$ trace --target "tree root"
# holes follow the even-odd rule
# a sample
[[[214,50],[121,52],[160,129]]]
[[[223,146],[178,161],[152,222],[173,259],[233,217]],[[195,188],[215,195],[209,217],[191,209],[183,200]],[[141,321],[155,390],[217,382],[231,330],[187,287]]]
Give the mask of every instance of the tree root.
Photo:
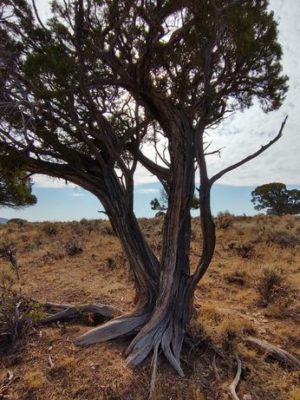
[[[237,371],[234,379],[230,385],[229,388],[229,390],[233,399],[236,400],[240,400],[236,392],[236,389],[239,383],[241,375],[242,369],[241,365],[241,361],[237,356]]]
[[[137,366],[153,351],[155,364],[153,364],[152,385],[155,380],[157,355],[160,348],[163,354],[181,377],[184,376],[180,361],[180,357],[185,333],[185,331],[173,315],[169,315],[164,319],[159,322],[157,321],[150,326],[148,324],[151,313],[140,309],[128,314],[117,317],[118,310],[112,307],[99,304],[88,304],[77,306],[66,304],[47,303],[44,306],[48,313],[53,313],[42,320],[43,323],[49,323],[61,320],[67,320],[79,318],[86,313],[92,313],[98,316],[109,318],[115,317],[102,325],[90,330],[75,340],[75,344],[82,346],[87,346],[130,335],[136,335],[125,352],[127,364],[133,368]]]
[[[149,400],[151,400],[153,397],[155,393],[155,387],[157,371],[158,355],[158,346],[155,346],[154,350],[153,351],[153,355],[152,362],[151,367],[152,365],[152,371],[150,384],[149,393]]]
[[[138,315],[132,314],[124,315],[120,317],[114,319],[100,326],[89,331],[81,336],[76,340],[76,344],[80,346],[87,346],[96,343],[104,342],[113,339],[130,334],[136,333],[145,323],[150,316],[146,313]]]
[[[180,359],[181,349],[184,337],[184,330],[177,326],[172,319],[168,321],[161,321],[161,323],[151,329],[142,329],[139,333],[133,340],[127,349],[125,354],[127,355],[127,364],[134,368],[139,365],[149,354],[153,350],[161,348],[163,353],[172,366],[182,378],[184,374],[180,364]],[[148,326],[144,327],[148,328]]]
[[[266,341],[257,339],[258,338],[250,337],[245,338],[246,342],[247,343],[263,351],[268,355],[280,362],[284,363],[286,365],[293,368],[300,369],[300,362],[299,358],[298,358],[284,350]]]
[[[61,320],[66,320],[75,319],[81,317],[85,314],[90,313],[94,314],[95,316],[99,316],[105,318],[113,318],[121,312],[119,310],[111,306],[100,304],[85,304],[76,306],[69,304],[65,304],[47,303],[43,305],[47,312],[51,314],[42,320],[43,323],[48,323],[55,322]]]

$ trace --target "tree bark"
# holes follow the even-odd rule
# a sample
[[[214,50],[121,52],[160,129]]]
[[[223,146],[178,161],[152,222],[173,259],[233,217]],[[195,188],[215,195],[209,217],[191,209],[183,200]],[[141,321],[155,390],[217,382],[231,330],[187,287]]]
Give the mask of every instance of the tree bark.
[[[194,291],[198,282],[206,270],[210,262],[214,251],[215,241],[214,225],[210,210],[210,185],[205,176],[201,179],[205,184],[201,193],[200,200],[204,242],[202,258],[196,272],[191,276],[189,259],[191,230],[191,220],[190,211],[194,194],[195,165],[194,130],[186,124],[185,119],[179,120],[171,126],[173,135],[169,137],[170,147],[171,169],[172,173],[168,183],[168,207],[164,222],[162,250],[160,263],[156,258],[142,235],[133,211],[126,202],[126,198],[115,180],[110,175],[107,180],[107,188],[104,195],[100,193],[99,198],[104,206],[114,228],[122,243],[135,276],[137,295],[137,302],[136,307],[132,313],[117,318],[85,334],[78,339],[77,343],[84,346],[126,335],[135,335],[126,352],[128,364],[134,367],[140,364],[152,351],[156,351],[160,348],[165,356],[176,371],[183,377],[183,371],[180,364],[180,356],[186,328],[191,318]]]

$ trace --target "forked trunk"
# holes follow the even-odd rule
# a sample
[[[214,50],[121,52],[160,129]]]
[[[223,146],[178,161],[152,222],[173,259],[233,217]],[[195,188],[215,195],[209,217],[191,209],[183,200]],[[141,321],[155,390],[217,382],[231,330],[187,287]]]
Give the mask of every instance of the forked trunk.
[[[206,185],[200,193],[201,219],[203,230],[203,254],[195,274],[191,275],[189,261],[191,230],[191,220],[190,211],[194,194],[194,131],[186,125],[183,120],[173,127],[177,132],[170,144],[171,151],[172,175],[168,183],[168,209],[164,221],[162,251],[160,264],[155,257],[141,232],[134,214],[125,202],[119,202],[122,197],[117,184],[112,186],[114,180],[109,176],[110,189],[106,191],[107,196],[102,196],[101,200],[122,243],[135,277],[138,302],[134,311],[128,315],[124,315],[88,332],[79,338],[77,343],[84,346],[126,335],[135,335],[126,352],[128,363],[132,366],[137,366],[153,351],[156,357],[159,348],[177,372],[184,375],[180,364],[180,355],[187,325],[190,321],[193,302],[194,291],[199,280],[203,275],[209,264],[213,254],[215,242],[214,225],[210,211],[210,185]]]

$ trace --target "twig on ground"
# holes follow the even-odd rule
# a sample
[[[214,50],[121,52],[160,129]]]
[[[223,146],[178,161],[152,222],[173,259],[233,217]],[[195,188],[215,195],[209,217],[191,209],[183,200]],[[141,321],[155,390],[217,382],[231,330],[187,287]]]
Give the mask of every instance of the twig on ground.
[[[220,381],[220,376],[217,368],[216,361],[216,352],[213,357],[212,365],[214,370],[217,381]]]
[[[241,375],[242,369],[241,364],[241,360],[237,357],[236,356],[237,364],[237,371],[234,379],[232,383],[230,384],[229,389],[233,399],[236,400],[240,400],[236,392],[236,389],[239,383]]]

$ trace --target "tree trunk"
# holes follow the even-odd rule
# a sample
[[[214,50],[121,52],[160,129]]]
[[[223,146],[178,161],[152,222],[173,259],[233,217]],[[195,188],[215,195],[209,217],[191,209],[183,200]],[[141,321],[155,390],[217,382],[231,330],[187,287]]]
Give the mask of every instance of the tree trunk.
[[[140,364],[153,350],[156,355],[159,347],[170,363],[179,374],[184,375],[180,363],[180,356],[186,328],[190,320],[194,293],[197,283],[210,263],[214,248],[214,226],[209,207],[210,186],[202,191],[201,202],[201,217],[204,237],[209,232],[208,238],[204,240],[202,262],[194,275],[190,274],[189,258],[191,231],[191,219],[190,212],[194,191],[194,160],[193,129],[186,129],[185,123],[181,121],[178,130],[178,134],[173,136],[173,140],[170,144],[171,163],[173,167],[171,179],[168,183],[168,207],[164,222],[162,251],[160,264],[152,252],[141,232],[133,212],[124,201],[120,201],[122,195],[117,184],[113,185],[113,180],[111,175],[108,180],[110,187],[106,192],[106,196],[99,196],[122,243],[135,276],[138,302],[136,308],[132,313],[117,318],[81,336],[76,343],[80,345],[88,345],[97,342],[101,342],[124,335],[135,335],[126,352],[128,364],[134,367]]]

